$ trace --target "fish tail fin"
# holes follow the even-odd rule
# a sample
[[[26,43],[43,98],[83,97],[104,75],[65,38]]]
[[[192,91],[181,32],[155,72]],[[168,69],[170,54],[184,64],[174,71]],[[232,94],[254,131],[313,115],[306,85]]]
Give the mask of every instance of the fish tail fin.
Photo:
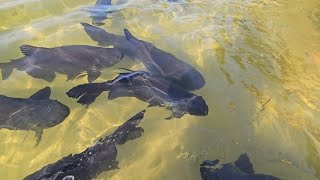
[[[83,105],[88,105],[94,102],[97,97],[104,91],[109,91],[111,87],[111,86],[108,82],[106,83],[93,83],[83,84],[75,87],[69,90],[66,94],[70,97],[78,100],[77,102]]]
[[[13,61],[12,62],[6,63],[0,63],[0,67],[2,76],[2,80],[4,80],[8,79],[11,74],[12,73],[14,68],[15,68]]]

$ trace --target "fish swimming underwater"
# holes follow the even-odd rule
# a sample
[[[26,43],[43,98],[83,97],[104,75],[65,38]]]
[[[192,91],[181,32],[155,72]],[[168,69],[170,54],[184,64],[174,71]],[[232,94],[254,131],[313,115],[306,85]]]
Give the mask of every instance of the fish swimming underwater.
[[[101,25],[105,24],[103,22],[107,17],[108,11],[109,13],[108,9],[112,4],[111,5],[111,0],[97,0],[96,4],[89,10],[90,14],[90,18],[92,18],[92,24],[97,25]]]
[[[112,5],[111,0],[98,0],[94,6],[87,8],[83,9],[90,13],[90,17],[92,20],[92,24],[97,25],[95,26],[100,26],[105,24],[103,21],[108,18],[109,18],[108,15],[114,12],[116,12],[131,6],[135,6],[130,2],[128,2],[120,4],[113,4]]]
[[[182,87],[188,90],[196,90],[201,88],[205,85],[205,81],[202,75],[194,68],[190,65],[183,61],[177,58],[173,55],[160,49],[159,49],[152,44],[138,39],[133,36],[126,28],[124,31],[125,37],[123,36],[116,35],[106,32],[104,29],[90,25],[86,23],[81,23],[81,24],[86,32],[93,40],[98,42],[100,46],[107,46],[112,45],[118,49],[131,58],[141,60],[142,62],[151,73],[154,74],[160,75],[177,83]]]
[[[128,58],[134,59],[135,57],[135,50],[136,52],[134,45],[133,45],[128,41],[127,41],[125,37],[120,35],[117,35],[110,33],[99,27],[98,27],[85,23],[81,22],[83,23],[80,23],[83,27],[85,31],[90,37],[93,40],[97,42],[99,46],[113,46],[121,51],[124,55],[130,57]]]
[[[37,140],[36,146],[40,142],[42,135],[44,129],[56,126],[65,120],[69,116],[70,112],[69,108],[58,101],[49,99],[51,94],[51,88],[47,87],[41,90],[40,90],[28,98],[16,98],[0,95],[0,129],[3,128],[13,130],[30,130],[35,131]]]
[[[69,90],[66,94],[70,97],[78,99],[77,103],[88,105],[95,101],[96,98],[104,91],[109,91],[108,99],[111,100],[120,97],[134,97],[145,102],[149,102],[149,106],[158,106],[165,107],[172,111],[172,115],[166,119],[179,118],[186,114],[200,116],[204,116],[208,114],[208,107],[204,99],[200,96],[198,96],[188,91],[171,81],[166,79],[161,76],[153,75],[150,73],[142,71],[132,71],[127,73],[122,73],[114,79],[103,83],[92,83],[80,85]]]
[[[90,180],[94,178],[104,171],[108,171],[114,169],[119,169],[118,165],[117,156],[117,145],[121,145],[126,143],[127,141],[136,139],[142,136],[144,132],[144,129],[140,127],[137,127],[143,118],[145,111],[141,111],[131,118],[118,128],[115,132],[101,140],[81,153],[67,156],[56,162],[52,164],[47,165],[38,171],[24,178],[24,180],[41,180],[45,179],[60,180]]]
[[[281,179],[270,175],[259,174],[255,174],[253,168],[253,167],[247,154],[242,154],[234,164],[232,163],[223,164],[221,168],[212,168],[212,166],[218,165],[219,161],[220,160],[213,160],[215,161],[208,160],[204,161],[200,166],[200,169],[202,180],[279,180]]]
[[[110,67],[119,62],[123,58],[123,54],[118,50],[114,48],[105,48],[83,45],[73,45],[50,48],[36,47],[28,45],[22,45],[20,48],[22,53],[26,56],[12,61],[8,63],[0,63],[0,67],[2,72],[2,79],[5,80],[10,76],[13,71],[13,69],[17,69],[21,71],[25,71],[29,75],[35,78],[43,79],[48,82],[52,82],[55,78],[55,72],[67,75],[67,79],[70,80],[74,79],[78,76],[84,72],[86,72],[88,76],[88,81],[92,82],[98,78],[102,74],[100,72],[103,68]]]

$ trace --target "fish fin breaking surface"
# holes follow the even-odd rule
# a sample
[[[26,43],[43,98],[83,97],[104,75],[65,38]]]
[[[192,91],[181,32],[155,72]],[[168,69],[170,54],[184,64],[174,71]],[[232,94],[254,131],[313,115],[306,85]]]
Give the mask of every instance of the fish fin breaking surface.
[[[31,96],[30,95],[30,99],[37,100],[45,99],[49,99],[51,94],[51,89],[50,87],[46,87],[42,89],[35,93]]]

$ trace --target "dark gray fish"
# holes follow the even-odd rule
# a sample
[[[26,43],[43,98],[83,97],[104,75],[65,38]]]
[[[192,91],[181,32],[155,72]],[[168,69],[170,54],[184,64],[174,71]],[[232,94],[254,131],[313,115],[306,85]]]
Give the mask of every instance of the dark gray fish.
[[[93,40],[98,42],[102,46],[113,45],[121,51],[126,55],[132,58],[141,60],[146,67],[151,73],[155,74],[160,75],[166,78],[174,81],[184,88],[188,90],[196,90],[201,88],[205,85],[205,81],[202,75],[194,68],[190,65],[183,61],[177,58],[173,55],[159,49],[152,44],[138,39],[133,36],[126,28],[124,31],[125,37],[117,35],[112,34],[107,32],[103,29],[85,23],[81,23],[87,33]]]
[[[124,36],[117,35],[110,33],[99,27],[93,26],[89,24],[85,23],[80,23],[84,28],[84,29],[91,39],[97,42],[99,46],[109,46],[113,45],[115,49],[116,48],[118,49],[122,52],[127,56],[132,59],[134,59],[135,55],[135,50],[136,52],[134,45],[128,42]]]
[[[2,73],[2,79],[5,80],[10,76],[13,71],[13,69],[17,69],[21,71],[25,71],[29,75],[35,78],[46,80],[48,82],[52,82],[55,78],[55,72],[67,75],[67,79],[71,80],[75,78],[82,73],[85,72],[88,74],[88,81],[92,82],[98,78],[102,74],[100,72],[103,68],[110,67],[117,63],[123,58],[123,54],[118,50],[114,48],[105,48],[83,45],[73,45],[50,48],[36,47],[28,45],[24,45],[20,47],[22,52],[25,56],[16,60],[12,60],[11,62],[7,63],[1,63],[0,66]]]
[[[112,5],[111,2],[111,0],[98,0],[94,6],[89,10],[90,12],[90,17],[92,20],[92,24],[97,25],[99,25],[97,26],[105,24],[103,22],[107,17],[108,12],[109,14],[108,7],[110,7]]]
[[[0,95],[0,129],[3,128],[13,130],[30,130],[35,131],[37,140],[37,146],[40,141],[44,129],[56,126],[62,122],[67,118],[70,113],[69,108],[58,101],[49,99],[51,94],[51,90],[48,86],[32,95],[30,98],[16,98]]]
[[[144,129],[140,127],[137,127],[144,115],[145,111],[141,111],[131,118],[121,126],[112,134],[100,140],[95,144],[79,154],[69,155],[54,163],[48,165],[28,176],[23,179],[26,180],[72,180],[72,179],[79,180],[90,180],[94,178],[104,171],[109,171],[113,169],[119,169],[118,165],[117,156],[117,145],[121,145],[125,143],[130,140],[133,140],[142,136],[144,132]]]
[[[200,170],[202,179],[205,180],[279,180],[281,179],[270,175],[259,174],[255,174],[254,172],[252,163],[251,163],[249,158],[246,153],[241,155],[240,156],[236,162],[234,163],[223,164],[221,168],[216,168],[210,167],[217,165],[219,161],[217,160],[213,161],[207,160],[203,162],[200,166]]]
[[[150,73],[142,71],[132,71],[128,73],[122,73],[113,80],[101,83],[93,83],[80,85],[69,90],[66,94],[70,97],[78,99],[77,103],[88,105],[95,101],[96,98],[104,91],[109,91],[108,99],[111,100],[120,97],[134,97],[149,103],[149,106],[162,106],[172,111],[172,116],[166,119],[179,118],[186,114],[200,116],[204,116],[208,114],[208,107],[204,99],[200,96],[198,96],[186,90],[175,83],[160,76],[154,75]]]

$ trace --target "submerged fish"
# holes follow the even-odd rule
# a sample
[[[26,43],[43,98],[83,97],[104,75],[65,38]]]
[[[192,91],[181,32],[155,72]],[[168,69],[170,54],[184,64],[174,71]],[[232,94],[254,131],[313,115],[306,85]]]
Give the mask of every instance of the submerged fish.
[[[40,141],[42,136],[43,130],[44,129],[56,126],[57,125],[64,121],[66,117],[70,114],[69,108],[58,101],[49,99],[51,94],[51,90],[48,86],[32,95],[31,97],[27,98],[16,98],[0,95],[0,129],[3,128],[13,130],[30,130],[35,131],[37,140],[37,146]]]
[[[97,25],[101,25],[105,24],[103,22],[107,17],[108,12],[111,12],[107,10],[111,5],[111,0],[97,0],[96,4],[93,7],[89,9],[90,14],[90,18],[92,18],[92,24]]]
[[[115,132],[101,140],[81,153],[67,156],[56,162],[48,165],[44,167],[38,171],[24,178],[24,180],[41,180],[45,179],[60,180],[89,180],[94,178],[104,171],[108,171],[114,169],[118,169],[117,150],[116,145],[120,145],[125,143],[130,140],[133,140],[142,136],[144,129],[140,127],[137,127],[144,115],[145,111],[141,111],[131,118],[117,129]]]
[[[247,154],[242,154],[234,164],[233,163],[223,164],[221,168],[212,168],[212,166],[218,165],[219,161],[219,160],[212,161],[208,160],[204,161],[200,166],[200,170],[202,179],[205,180],[279,180],[281,179],[270,175],[259,174],[255,174],[253,168],[253,167]]]
[[[99,46],[109,46],[113,45],[114,47],[118,49],[122,52],[127,56],[132,59],[134,59],[135,55],[135,50],[136,52],[134,45],[133,45],[128,41],[127,41],[125,37],[120,35],[117,35],[110,33],[99,27],[93,26],[89,24],[85,23],[80,23],[84,28],[84,29],[91,39],[97,42]]]
[[[102,74],[100,72],[103,68],[110,67],[117,63],[123,58],[123,54],[118,50],[114,48],[105,48],[83,45],[73,45],[50,48],[36,47],[28,45],[24,45],[20,47],[22,52],[25,56],[16,60],[12,60],[11,62],[7,63],[1,63],[0,66],[2,73],[2,79],[5,80],[10,76],[13,71],[13,69],[17,69],[21,71],[25,71],[29,75],[35,78],[46,80],[48,82],[52,82],[55,78],[55,72],[67,75],[67,79],[70,80],[74,79],[85,71],[88,75],[88,81],[92,82],[98,78]]]
[[[204,116],[208,114],[208,107],[204,99],[200,96],[198,96],[188,91],[171,81],[166,79],[161,76],[153,75],[150,73],[142,71],[133,71],[128,73],[122,73],[114,79],[103,83],[93,83],[80,85],[71,89],[67,93],[68,96],[74,98],[79,98],[77,103],[89,105],[104,91],[109,91],[108,99],[111,100],[120,97],[134,97],[149,103],[149,106],[162,106],[172,111],[172,115],[166,119],[179,118],[186,114],[201,116]]]
[[[134,5],[131,1],[122,3],[116,2],[120,4],[113,4],[112,5],[111,0],[98,0],[95,5],[90,7],[85,8],[83,9],[87,11],[90,13],[90,17],[92,20],[92,24],[98,26],[106,24],[103,21],[108,18],[109,18],[108,15],[114,12],[120,11],[123,9],[130,7],[136,7],[139,5]],[[132,1],[135,2],[135,0]]]
[[[126,28],[124,31],[125,37],[123,36],[115,35],[107,32],[103,29],[85,23],[81,23],[88,35],[95,41],[99,42],[99,45],[104,46],[113,45],[121,51],[126,55],[132,58],[141,60],[146,67],[151,73],[155,74],[160,75],[177,83],[182,87],[188,90],[196,90],[201,88],[205,85],[205,81],[202,75],[195,68],[183,61],[177,58],[173,55],[160,49],[159,49],[152,44],[138,39],[133,36]]]

